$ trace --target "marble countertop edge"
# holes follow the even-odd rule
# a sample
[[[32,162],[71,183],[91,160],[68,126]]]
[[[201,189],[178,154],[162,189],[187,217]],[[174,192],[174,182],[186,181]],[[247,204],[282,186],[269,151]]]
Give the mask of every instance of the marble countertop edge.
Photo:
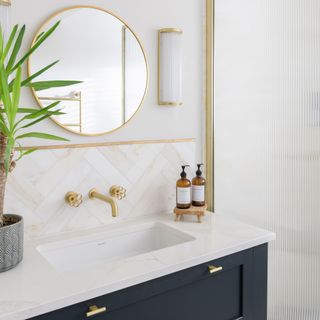
[[[155,268],[148,270],[139,270],[133,271],[132,275],[128,274],[124,277],[120,273],[111,280],[107,277],[100,285],[96,284],[88,288],[88,284],[80,290],[63,287],[63,282],[61,285],[61,297],[57,298],[56,294],[52,294],[52,299],[46,297],[41,301],[32,298],[32,290],[30,290],[30,299],[25,301],[19,296],[15,302],[8,294],[8,301],[6,306],[5,295],[0,293],[0,320],[21,320],[30,318],[90,299],[117,291],[176,272],[213,260],[241,251],[275,240],[275,233],[245,224],[229,218],[225,218],[221,215],[215,214],[206,219],[203,224],[179,223],[175,223],[168,219],[168,216],[159,218],[153,217],[157,223],[159,221],[167,223],[184,232],[188,232],[195,237],[197,241],[190,243],[191,252],[189,256],[183,256],[180,261],[176,256],[170,263],[170,257],[175,252],[174,248],[162,249],[162,253],[154,257]],[[229,238],[226,234],[227,246],[222,242],[221,247],[214,242],[219,240],[218,236],[223,237],[224,229],[227,230],[238,229],[239,239],[237,242],[237,234]],[[38,267],[44,275],[48,272],[48,276],[55,273],[51,266],[44,262],[41,256],[41,263],[38,263]],[[24,271],[22,266],[20,270],[12,271],[12,274],[16,272],[21,277],[27,276],[28,268]],[[126,259],[126,263],[138,263],[134,258]],[[34,249],[33,254],[37,260],[40,254]],[[160,258],[166,253],[167,250],[169,258],[165,260]],[[205,250],[200,246],[209,241]],[[246,231],[252,232],[252,236],[247,234]],[[217,233],[221,228],[221,235]],[[2,277],[7,276],[3,273]],[[205,239],[201,237],[208,237]],[[103,274],[101,270],[102,278]]]

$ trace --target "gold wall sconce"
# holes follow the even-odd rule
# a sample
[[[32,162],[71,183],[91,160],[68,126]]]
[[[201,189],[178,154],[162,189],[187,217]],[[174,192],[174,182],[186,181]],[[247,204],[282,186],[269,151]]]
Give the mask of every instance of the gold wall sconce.
[[[182,37],[183,31],[178,28],[167,28],[158,30],[158,104],[164,106],[178,106],[182,105]]]
[[[0,0],[0,5],[9,6],[11,5],[11,0]]]

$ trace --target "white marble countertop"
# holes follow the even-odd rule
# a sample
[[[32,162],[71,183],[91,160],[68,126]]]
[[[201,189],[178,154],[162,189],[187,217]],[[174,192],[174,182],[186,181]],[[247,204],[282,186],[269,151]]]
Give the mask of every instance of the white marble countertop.
[[[122,289],[172,273],[265,243],[275,239],[275,234],[271,232],[238,222],[221,214],[214,214],[208,213],[202,224],[190,222],[174,222],[172,215],[151,216],[103,227],[104,230],[115,230],[120,224],[128,226],[147,222],[160,221],[170,226],[193,236],[195,240],[182,244],[114,262],[107,263],[86,269],[60,273],[54,269],[38,251],[36,247],[41,241],[36,242],[26,241],[23,262],[14,269],[4,273],[0,273],[0,320],[23,320],[77,303],[86,300]],[[96,232],[100,229],[94,230],[43,239],[42,242],[54,241]]]

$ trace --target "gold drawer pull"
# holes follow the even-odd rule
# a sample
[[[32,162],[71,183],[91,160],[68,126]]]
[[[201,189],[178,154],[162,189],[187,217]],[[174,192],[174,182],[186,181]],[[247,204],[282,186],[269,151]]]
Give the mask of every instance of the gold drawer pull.
[[[107,309],[108,308],[104,307],[99,308],[95,305],[89,307],[89,310],[86,314],[87,318],[103,313],[107,311]]]
[[[218,267],[211,265],[210,266],[209,264],[208,269],[211,275],[212,274],[219,272],[223,270],[223,267],[222,266]]]

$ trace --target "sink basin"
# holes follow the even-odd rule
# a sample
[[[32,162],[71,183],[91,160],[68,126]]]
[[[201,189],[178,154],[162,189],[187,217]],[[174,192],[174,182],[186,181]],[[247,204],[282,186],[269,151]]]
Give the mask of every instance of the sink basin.
[[[194,237],[159,222],[160,223],[150,223],[132,226],[122,227],[116,230],[101,232],[86,236],[39,245],[37,249],[50,264],[59,272],[63,272],[86,268],[105,263],[115,261],[166,248],[194,240]]]

